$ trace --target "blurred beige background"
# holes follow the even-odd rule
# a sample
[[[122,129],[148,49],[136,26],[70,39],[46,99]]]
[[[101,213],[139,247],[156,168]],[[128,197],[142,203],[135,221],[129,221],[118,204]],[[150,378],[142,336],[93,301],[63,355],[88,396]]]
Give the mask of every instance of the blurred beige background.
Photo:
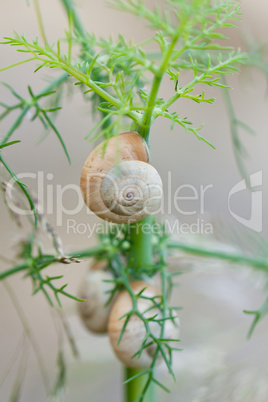
[[[180,277],[173,302],[185,308],[180,314],[183,352],[176,356],[175,365],[178,381],[174,385],[168,377],[166,382],[173,392],[169,395],[161,395],[161,400],[190,402],[205,401],[266,401],[268,397],[267,381],[268,367],[267,322],[261,322],[250,341],[245,338],[251,321],[241,310],[258,308],[265,299],[266,278],[249,270],[230,267],[219,263],[207,264],[194,260],[189,274]],[[207,95],[218,98],[214,105],[196,105],[186,101],[173,107],[198,125],[205,122],[202,134],[216,146],[215,151],[178,127],[171,132],[169,122],[160,120],[152,127],[151,144],[153,163],[161,175],[166,190],[168,172],[172,172],[172,193],[179,185],[188,184],[197,187],[213,184],[213,189],[207,193],[204,220],[210,222],[219,219],[241,230],[228,212],[227,199],[229,190],[241,179],[234,159],[228,120],[220,92],[214,89],[207,89]],[[52,172],[54,189],[57,185],[78,184],[82,165],[93,145],[84,142],[84,137],[91,128],[90,105],[83,102],[80,92],[76,91],[70,99],[64,102],[62,111],[57,119],[57,126],[69,149],[72,162],[70,167],[53,132],[39,145],[43,127],[37,122],[26,121],[13,137],[23,142],[4,153],[16,173],[42,171],[46,175]],[[96,337],[87,333],[77,317],[75,303],[65,298],[63,305],[80,352],[80,360],[73,359],[65,338],[64,347],[68,364],[68,386],[64,401],[95,401],[120,401],[120,364],[116,361],[105,337]],[[241,77],[233,77],[230,82],[233,88],[231,92],[237,116],[255,129],[257,135],[253,137],[240,131],[249,155],[246,164],[249,174],[263,171],[263,236],[268,234],[266,177],[268,172],[267,149],[267,85],[264,75],[253,68],[249,76],[244,72]],[[52,384],[55,378],[58,339],[51,310],[42,295],[31,297],[31,283],[19,275],[9,281],[28,319],[31,329],[38,340]],[[138,42],[148,37],[150,31],[136,18],[107,8],[104,1],[78,0],[77,4],[83,24],[91,32],[106,37],[111,34],[115,37],[121,32],[128,38]],[[22,327],[6,289],[0,283],[0,379],[12,356],[22,332]],[[11,0],[5,2],[1,0],[0,37],[11,35],[13,30],[30,38],[39,35],[33,7],[25,1]],[[246,31],[262,42],[267,41],[267,20],[268,6],[266,0],[242,0],[243,22],[238,30],[231,32],[233,42],[242,47],[239,33]],[[23,96],[27,96],[27,85],[30,84],[35,93],[42,89],[50,72],[42,70],[33,75],[34,63],[1,72],[1,80],[10,84]],[[40,3],[49,42],[62,37],[67,25],[64,11],[59,0],[41,0]],[[27,369],[20,402],[45,401],[45,394],[35,356],[31,351],[27,364]],[[14,255],[14,245],[25,235],[10,220],[5,206],[0,199],[1,245],[0,254],[10,258]],[[67,231],[67,220],[73,216],[64,215],[62,225],[56,229],[64,241],[66,253],[94,244],[96,239]],[[53,268],[53,275],[64,274],[70,292],[76,293],[78,285],[88,267],[88,263]],[[233,203],[234,210],[242,216],[250,217],[250,193],[242,193]],[[21,56],[8,46],[0,46],[0,68],[20,60]],[[16,365],[0,390],[0,401],[7,401],[17,369]],[[66,191],[63,198],[64,208],[71,210],[77,203],[77,194]],[[100,221],[86,213],[85,207],[75,218],[78,223]],[[7,89],[0,86],[0,100],[12,105],[14,99]],[[13,115],[0,124],[0,135],[4,135],[12,123]],[[160,96],[166,96],[173,90],[171,82],[166,82]],[[179,216],[173,209],[174,218],[191,222],[198,218],[198,214],[192,217]],[[29,185],[37,191],[37,182],[28,180]],[[56,224],[56,215],[48,215],[50,222]],[[0,262],[1,270],[11,266]],[[192,204],[198,211],[198,203]]]

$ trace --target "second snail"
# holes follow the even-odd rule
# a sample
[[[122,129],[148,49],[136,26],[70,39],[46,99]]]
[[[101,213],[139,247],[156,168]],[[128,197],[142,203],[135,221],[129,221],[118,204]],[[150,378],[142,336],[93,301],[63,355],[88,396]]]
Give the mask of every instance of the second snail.
[[[83,298],[84,302],[79,303],[78,310],[81,318],[86,328],[93,333],[108,333],[111,345],[118,359],[128,367],[139,369],[144,369],[149,368],[153,361],[157,346],[155,343],[143,350],[138,357],[137,353],[141,350],[143,342],[146,337],[146,330],[143,320],[137,315],[133,313],[128,321],[126,330],[122,333],[126,320],[126,315],[133,309],[132,300],[127,290],[124,290],[116,294],[108,304],[109,294],[112,288],[112,275],[110,271],[104,269],[108,267],[106,261],[98,261],[93,264],[84,279],[79,292],[79,297]],[[160,310],[154,306],[153,300],[161,297],[161,292],[156,285],[145,281],[135,281],[131,283],[131,287],[133,294],[138,295],[142,291],[142,296],[137,298],[137,309],[140,315],[145,317],[148,320],[151,337],[160,338],[161,334],[161,326],[158,321],[153,321],[151,317],[156,317],[161,320],[162,314]],[[173,320],[166,320],[162,337],[166,339],[178,339],[179,333],[179,319],[173,314]],[[164,360],[160,353],[155,364],[161,363]],[[172,345],[172,340],[167,343]]]

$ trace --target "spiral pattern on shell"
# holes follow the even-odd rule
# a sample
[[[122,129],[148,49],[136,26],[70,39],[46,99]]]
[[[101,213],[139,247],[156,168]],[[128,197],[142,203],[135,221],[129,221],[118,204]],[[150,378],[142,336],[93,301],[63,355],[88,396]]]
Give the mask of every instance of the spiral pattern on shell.
[[[116,223],[132,223],[143,219],[147,216],[157,212],[160,206],[162,195],[162,182],[158,173],[154,167],[149,164],[149,154],[147,146],[144,140],[136,132],[127,132],[111,138],[108,142],[104,142],[95,148],[88,157],[82,170],[80,186],[85,203],[95,214],[103,219]]]

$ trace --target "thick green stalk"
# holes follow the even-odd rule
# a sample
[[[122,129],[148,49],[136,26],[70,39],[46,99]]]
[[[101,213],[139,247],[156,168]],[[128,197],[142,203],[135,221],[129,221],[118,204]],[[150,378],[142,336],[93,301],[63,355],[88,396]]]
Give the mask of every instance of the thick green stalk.
[[[130,234],[132,243],[131,250],[131,254],[130,259],[132,260],[132,264],[133,268],[139,269],[145,266],[152,265],[153,261],[152,233],[151,230],[152,218],[153,217],[149,216],[142,221],[137,223],[130,226]],[[133,402],[137,400],[141,395],[144,387],[148,378],[144,375],[137,378],[130,382],[125,385],[125,402]],[[154,394],[154,389],[151,384],[145,395],[144,402],[155,402],[156,398]],[[129,368],[125,367],[125,380],[127,380],[135,375],[139,374],[139,370]]]
[[[130,234],[132,243],[131,250],[131,259],[133,259],[133,268],[139,269],[145,266],[151,265],[153,257],[152,238],[151,226],[152,222],[152,217],[150,216],[141,221],[136,223],[130,226]]]
[[[146,375],[139,377],[132,381],[131,381],[125,385],[125,402],[134,402],[138,400],[142,393],[147,380],[147,375]],[[143,401],[146,402],[155,402],[156,400],[153,387],[151,384],[150,387],[146,393],[144,398]],[[126,368],[125,369],[125,380],[127,380],[132,377],[140,373],[140,371],[136,369]]]

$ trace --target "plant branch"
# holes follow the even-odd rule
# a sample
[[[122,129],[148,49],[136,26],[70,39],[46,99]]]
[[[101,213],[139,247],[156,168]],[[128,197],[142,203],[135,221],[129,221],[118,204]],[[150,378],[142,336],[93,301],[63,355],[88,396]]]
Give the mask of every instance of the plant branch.
[[[154,78],[146,107],[141,124],[140,135],[148,142],[151,123],[152,116],[162,79],[166,71],[167,66],[169,62],[170,57],[179,37],[175,36],[169,45],[161,63],[157,72],[154,77]]]
[[[80,251],[74,252],[71,256],[59,257],[52,255],[48,255],[44,254],[33,259],[34,263],[38,266],[42,266],[42,269],[46,268],[45,263],[50,265],[56,263],[61,263],[66,264],[71,263],[73,259],[87,258],[95,256],[101,256],[113,251],[107,247],[101,245],[93,248],[88,249]],[[12,268],[6,270],[0,273],[0,281],[8,277],[17,273],[25,271],[29,269],[30,262],[26,262],[16,266]]]
[[[188,254],[198,255],[204,257],[208,257],[227,261],[235,263],[248,265],[254,267],[261,269],[268,272],[268,258],[262,258],[247,256],[244,254],[226,252],[219,250],[207,250],[201,247],[194,246],[190,246],[182,243],[176,242],[167,242],[167,249],[177,249],[182,251]]]
[[[229,74],[229,72],[222,69],[226,68],[226,69],[230,68],[237,71],[238,70],[231,65],[234,63],[240,63],[246,59],[245,53],[238,53],[240,52],[234,54],[230,54],[226,60],[220,60],[218,64],[208,66],[205,72],[199,75],[195,74],[194,79],[183,87],[177,90],[176,94],[175,94],[169,99],[160,106],[161,110],[164,111],[167,109],[181,97],[188,94],[193,87],[198,83],[203,83],[212,86],[212,85],[217,86],[229,89],[228,85],[218,83],[219,79],[211,79],[211,74],[216,74],[220,72],[222,74]]]
[[[243,159],[246,153],[242,142],[239,137],[238,127],[240,126],[242,128],[246,131],[251,134],[255,134],[255,132],[246,124],[237,119],[232,102],[229,92],[223,88],[222,91],[222,95],[225,105],[229,119],[231,131],[232,141],[235,159],[238,167],[238,169],[241,175],[245,180],[247,187],[251,190],[251,185],[248,173],[247,173]],[[222,78],[223,83],[226,84],[226,80],[224,76]]]
[[[121,102],[108,92],[102,89],[100,85],[96,84],[94,80],[90,78],[87,74],[80,71],[73,66],[69,64],[67,58],[62,58],[60,54],[55,53],[52,49],[42,48],[36,40],[31,44],[26,41],[25,37],[20,37],[17,33],[15,38],[3,38],[7,40],[1,44],[12,44],[16,46],[22,46],[26,48],[26,52],[33,54],[36,60],[42,62],[41,66],[44,67],[45,66],[53,68],[59,68],[65,71],[69,74],[75,78],[81,83],[88,87],[94,92],[113,106],[118,109],[124,109],[124,114],[129,117],[138,124],[140,124],[140,114],[136,112],[130,110],[124,106]],[[90,65],[88,65],[88,69],[91,69]]]

